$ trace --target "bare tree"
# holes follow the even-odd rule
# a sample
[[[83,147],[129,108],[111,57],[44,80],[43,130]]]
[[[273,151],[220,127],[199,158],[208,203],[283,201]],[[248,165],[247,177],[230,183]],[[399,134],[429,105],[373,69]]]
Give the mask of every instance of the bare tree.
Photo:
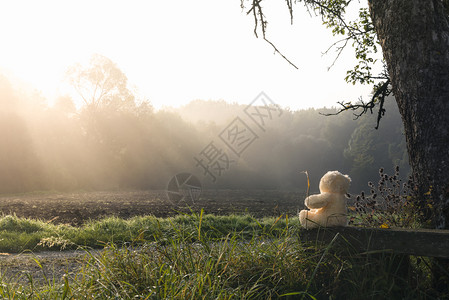
[[[84,102],[86,108],[94,111],[101,107],[112,105],[119,107],[123,105],[134,104],[134,97],[127,87],[127,77],[117,66],[117,65],[108,58],[98,54],[94,54],[91,59],[89,66],[85,67],[79,64],[70,67],[67,73],[68,80],[78,93]]]

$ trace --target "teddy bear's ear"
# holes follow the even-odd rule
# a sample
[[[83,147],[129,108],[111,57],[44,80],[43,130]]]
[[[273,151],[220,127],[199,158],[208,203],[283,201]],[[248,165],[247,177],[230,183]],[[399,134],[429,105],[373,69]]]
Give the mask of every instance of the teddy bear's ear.
[[[344,175],[344,177],[346,177],[349,181],[350,183],[352,181],[350,177],[348,175]]]
[[[340,172],[336,171],[328,171],[322,178],[320,182],[321,183],[326,184],[328,186],[332,185],[337,176],[337,174]]]

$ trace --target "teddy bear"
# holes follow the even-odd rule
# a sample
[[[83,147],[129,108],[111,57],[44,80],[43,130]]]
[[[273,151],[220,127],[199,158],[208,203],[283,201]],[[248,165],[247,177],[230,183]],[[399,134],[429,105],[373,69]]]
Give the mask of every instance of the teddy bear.
[[[307,229],[319,227],[343,226],[347,226],[347,212],[345,195],[346,196],[351,180],[349,176],[336,171],[329,171],[321,178],[319,186],[320,194],[312,195],[305,199],[305,206],[311,210],[300,210],[299,217],[301,225]]]

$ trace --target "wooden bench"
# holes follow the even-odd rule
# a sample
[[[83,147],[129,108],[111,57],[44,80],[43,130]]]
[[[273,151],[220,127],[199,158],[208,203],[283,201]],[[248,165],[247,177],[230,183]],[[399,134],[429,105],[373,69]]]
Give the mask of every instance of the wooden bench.
[[[312,241],[331,242],[337,233],[340,235],[338,239],[346,240],[355,250],[363,252],[383,251],[409,255],[434,257],[441,258],[449,258],[449,230],[406,229],[388,229],[364,228],[348,226],[348,227],[321,228],[306,230],[301,230],[300,235],[303,240]]]

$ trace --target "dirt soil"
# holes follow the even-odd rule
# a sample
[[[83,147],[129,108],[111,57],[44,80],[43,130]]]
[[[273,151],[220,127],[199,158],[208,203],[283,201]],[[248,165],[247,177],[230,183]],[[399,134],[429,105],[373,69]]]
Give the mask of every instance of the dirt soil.
[[[64,193],[35,193],[16,195],[6,195],[0,196],[0,213],[7,214],[15,214],[20,217],[25,217],[39,219],[57,224],[63,223],[78,226],[91,219],[100,219],[107,216],[117,216],[125,219],[140,215],[153,215],[157,217],[166,217],[176,215],[180,212],[189,213],[191,209],[198,212],[202,207],[205,212],[220,215],[248,213],[256,217],[277,216],[284,214],[295,215],[302,206],[304,193],[267,190],[254,190],[250,191],[238,190],[208,190],[202,192],[201,196],[194,202],[186,200],[175,203],[169,199],[165,191],[108,191]]]

